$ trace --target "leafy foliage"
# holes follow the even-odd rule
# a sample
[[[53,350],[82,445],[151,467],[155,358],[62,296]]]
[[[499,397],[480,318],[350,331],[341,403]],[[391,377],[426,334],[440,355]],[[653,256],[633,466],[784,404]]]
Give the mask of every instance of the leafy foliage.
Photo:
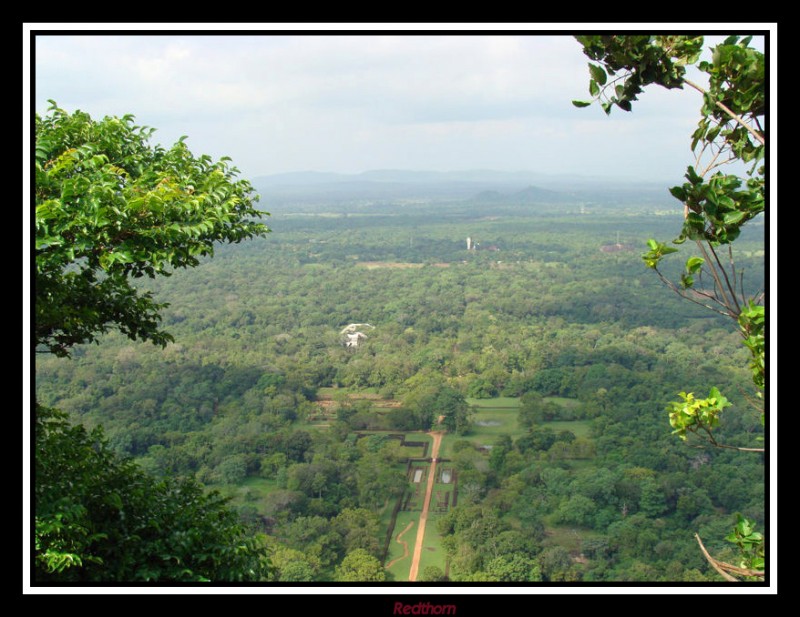
[[[35,343],[37,350],[68,357],[74,345],[93,341],[113,326],[132,339],[149,340],[163,346],[173,338],[159,327],[160,311],[167,306],[130,284],[132,279],[170,274],[173,269],[197,266],[201,257],[213,254],[216,241],[237,242],[269,231],[251,218],[259,218],[248,181],[235,179],[238,171],[223,160],[215,163],[207,156],[195,158],[181,140],[169,149],[147,144],[154,130],[134,125],[132,116],[94,121],[83,112],[67,113],[51,101],[50,115],[36,118],[35,172],[36,218]],[[35,546],[36,579],[40,581],[227,581],[264,579],[269,571],[261,540],[239,525],[237,516],[218,493],[207,494],[194,480],[155,480],[130,461],[118,458],[98,429],[89,434],[80,426],[71,427],[60,412],[36,405]],[[241,462],[233,459],[226,470],[229,474],[242,473]]]
[[[753,380],[758,389],[764,388],[763,291],[750,296],[746,293],[741,272],[737,272],[730,244],[740,236],[743,226],[765,211],[764,178],[765,135],[760,122],[765,112],[764,55],[749,46],[752,38],[729,37],[713,49],[711,61],[698,62],[703,42],[702,37],[672,36],[579,36],[578,40],[589,58],[601,61],[611,75],[624,71],[618,78],[623,84],[617,98],[607,98],[595,85],[601,80],[606,91],[605,79],[597,80],[604,68],[590,65],[590,89],[608,114],[613,103],[627,110],[643,87],[653,83],[669,88],[693,87],[702,93],[701,119],[692,137],[691,147],[697,158],[696,165],[688,167],[684,184],[670,189],[671,195],[683,203],[685,216],[681,235],[673,241],[680,245],[688,239],[695,241],[703,256],[688,257],[678,285],[668,280],[659,270],[661,259],[678,250],[652,239],[648,241],[649,250],[642,258],[669,287],[684,297],[736,320],[752,356]],[[708,88],[704,89],[685,78],[685,66],[691,64],[709,76]],[[748,165],[747,178],[712,171],[735,160]],[[728,265],[724,264],[717,252],[728,244]],[[697,285],[705,280],[711,279],[711,287]]]
[[[336,580],[342,582],[380,582],[385,580],[386,575],[380,561],[363,549],[359,548],[349,553],[342,562],[336,569]]]
[[[744,343],[751,353],[751,360],[750,364],[753,381],[758,388],[765,388],[765,336],[764,332],[765,322],[764,305],[756,305],[751,302],[739,314],[738,321],[744,337]]]
[[[726,407],[730,407],[731,403],[722,395],[716,387],[712,387],[708,397],[704,399],[696,399],[692,393],[688,394],[684,392],[678,393],[682,400],[678,402],[672,402],[669,408],[670,412],[669,416],[671,426],[675,429],[672,433],[679,436],[682,440],[686,440],[686,432],[698,433],[701,429],[710,435],[711,430],[719,425],[719,415]]]
[[[36,517],[35,550],[36,579],[40,582],[233,581],[261,581],[268,575],[268,563],[262,541],[240,525],[235,514],[217,492],[206,494],[199,484],[185,480],[155,480],[132,462],[119,459],[97,429],[90,433],[80,426],[70,426],[63,413],[39,406],[36,411]]]
[[[670,36],[653,37],[645,35],[623,36],[597,35],[576,36],[576,38],[583,46],[587,57],[602,64],[589,64],[591,78],[589,84],[590,94],[596,99],[600,98],[601,107],[608,115],[614,105],[625,111],[631,111],[631,102],[636,100],[645,87],[654,83],[667,88],[682,88],[686,64],[693,64],[699,59],[703,41],[702,37]],[[572,101],[578,107],[588,106],[592,102]],[[614,77],[609,83],[608,76]]]
[[[678,285],[669,279],[659,270],[663,257],[678,250],[652,239],[648,241],[649,251],[642,256],[646,265],[654,270],[665,284],[682,297],[732,319],[736,324],[751,355],[750,368],[759,399],[765,386],[764,323],[763,290],[751,295],[746,292],[742,273],[737,271],[731,244],[741,235],[744,226],[766,210],[764,168],[766,137],[761,123],[765,112],[765,63],[763,54],[750,46],[752,37],[731,36],[712,49],[711,61],[699,61],[703,44],[703,37],[673,36],[579,36],[586,55],[604,66],[590,65],[590,93],[608,115],[613,105],[628,111],[643,87],[653,83],[669,88],[682,88],[687,85],[702,93],[701,117],[690,144],[697,161],[687,168],[685,184],[670,188],[670,194],[684,204],[684,219],[681,234],[672,242],[677,245],[693,240],[703,256],[688,257]],[[673,433],[686,440],[687,432],[702,433],[712,445],[722,447],[712,432],[719,424],[719,414],[732,404],[713,386],[707,399],[696,399],[693,394],[680,393],[681,400],[671,403],[668,408]],[[745,561],[753,562],[752,544],[742,541],[750,523],[741,518],[732,536],[737,539]],[[686,65],[694,65],[708,76],[708,87],[704,89],[685,77]],[[723,173],[719,168],[735,161],[747,167],[746,177]],[[623,71],[612,83],[606,84],[606,72],[612,76]],[[727,247],[727,264],[720,255],[723,247]],[[581,108],[587,102],[573,102]]]
[[[213,254],[215,241],[236,242],[266,233],[267,227],[250,219],[260,218],[249,181],[236,179],[238,172],[224,159],[214,163],[209,156],[193,157],[182,139],[169,149],[147,144],[154,130],[134,125],[133,116],[107,117],[97,122],[84,112],[67,113],[51,101],[50,115],[35,119],[36,293],[35,344],[40,348],[64,357],[75,344],[94,341],[99,334],[114,326],[133,339],[150,340],[163,346],[173,338],[159,327],[161,305],[148,293],[139,293],[129,280],[144,276],[169,275],[172,269],[197,266],[201,257]]]
[[[738,546],[742,557],[740,564],[741,568],[753,570],[763,570],[765,564],[764,555],[765,548],[763,535],[755,530],[755,523],[739,515],[737,518],[737,524],[731,532],[726,538],[726,540]]]

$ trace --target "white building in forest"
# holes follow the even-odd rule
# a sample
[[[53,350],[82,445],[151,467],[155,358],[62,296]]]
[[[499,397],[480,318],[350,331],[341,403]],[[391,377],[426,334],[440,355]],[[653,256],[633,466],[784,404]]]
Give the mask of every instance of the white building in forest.
[[[348,348],[357,348],[360,342],[369,338],[361,330],[365,328],[375,329],[373,328],[375,327],[367,323],[352,323],[342,329],[340,333],[343,337],[343,344]]]

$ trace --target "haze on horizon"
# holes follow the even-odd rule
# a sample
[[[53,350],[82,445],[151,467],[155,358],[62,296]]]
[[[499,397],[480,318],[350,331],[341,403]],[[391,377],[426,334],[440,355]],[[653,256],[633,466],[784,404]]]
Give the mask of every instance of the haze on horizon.
[[[309,170],[353,174],[375,169],[454,171],[477,169],[599,176],[640,181],[675,181],[693,160],[687,143],[698,119],[699,95],[655,88],[644,93],[630,115],[616,108],[608,118],[598,107],[576,109],[570,100],[588,98],[588,60],[572,36],[464,35],[217,35],[113,36],[100,31],[95,35],[38,35],[35,40],[35,109],[45,114],[50,98],[69,111],[80,109],[96,117],[133,113],[137,123],[157,128],[154,139],[167,146],[185,134],[192,152],[231,157],[244,176],[252,177]]]

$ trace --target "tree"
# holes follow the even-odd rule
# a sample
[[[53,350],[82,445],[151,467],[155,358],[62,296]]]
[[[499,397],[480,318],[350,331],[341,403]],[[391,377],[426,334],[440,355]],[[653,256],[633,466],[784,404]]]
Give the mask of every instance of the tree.
[[[366,549],[358,548],[347,554],[340,565],[336,567],[336,580],[342,582],[378,582],[385,581],[386,576],[385,571],[378,559],[370,554]]]
[[[420,580],[426,582],[439,582],[446,581],[447,579],[443,571],[439,567],[434,565],[430,565],[425,567]]]
[[[130,337],[164,345],[173,338],[159,327],[161,304],[132,285],[132,278],[168,276],[173,269],[198,266],[200,257],[212,255],[215,242],[236,242],[266,233],[268,228],[252,220],[263,214],[254,209],[251,187],[225,159],[215,163],[207,156],[193,157],[182,139],[169,149],[147,145],[153,130],[133,125],[133,116],[95,121],[80,111],[70,114],[51,103],[48,117],[36,116],[35,173],[36,245],[34,345],[37,351],[68,357],[73,346],[94,341],[107,330],[115,327]],[[238,524],[237,516],[217,493],[206,494],[194,481],[155,480],[131,462],[115,457],[99,431],[87,433],[81,426],[71,427],[62,413],[36,405],[35,544],[35,577],[43,581],[264,580],[268,572],[264,548]]]
[[[494,558],[487,563],[485,567],[485,572],[492,577],[492,580],[507,582],[539,582],[542,580],[539,566],[535,560],[524,555],[511,553],[513,554],[502,555]]]
[[[153,478],[132,462],[119,459],[108,446],[99,428],[90,433],[81,426],[71,426],[64,413],[39,406],[36,411],[35,514],[35,575],[39,582],[71,582],[244,581],[264,580],[269,570],[262,539],[242,527],[236,514],[217,493],[206,494],[201,486],[192,481]]]
[[[695,164],[687,168],[686,182],[669,190],[684,206],[684,223],[680,234],[672,243],[678,246],[691,239],[700,253],[687,259],[677,282],[661,272],[663,258],[679,250],[652,238],[643,259],[667,287],[684,298],[732,320],[750,354],[750,368],[756,389],[753,403],[765,424],[762,392],[765,387],[765,291],[747,288],[741,269],[737,270],[732,243],[739,237],[744,226],[766,210],[764,160],[766,152],[766,134],[762,125],[766,107],[764,54],[750,47],[752,37],[731,36],[712,49],[711,61],[700,61],[704,42],[703,37],[677,36],[576,36],[591,61],[589,92],[608,115],[615,106],[627,112],[644,88],[654,83],[669,89],[689,87],[702,94],[701,116],[690,146],[696,157]],[[718,443],[714,430],[720,423],[720,414],[732,403],[713,385],[707,398],[701,399],[681,391],[679,400],[668,405],[669,418],[675,434],[685,441],[690,433],[717,447],[763,452],[763,448],[742,447]],[[757,546],[763,539],[750,520],[740,523],[728,539],[736,544],[737,530],[749,538],[746,552],[742,547],[742,561],[738,567],[712,559],[696,534],[696,538],[709,563],[727,580],[737,580],[731,573],[745,577],[763,577],[763,550]],[[693,66],[709,76],[707,89],[686,78],[686,66]],[[727,164],[743,164],[746,168],[745,176],[721,171]],[[591,105],[589,101],[572,101],[578,108]]]
[[[114,326],[133,339],[149,340],[163,346],[173,338],[159,327],[161,308],[150,293],[137,291],[131,278],[168,276],[173,269],[197,266],[201,257],[213,255],[215,242],[236,242],[265,234],[269,229],[253,220],[264,214],[254,208],[255,197],[249,182],[237,179],[238,171],[224,158],[215,163],[209,156],[194,157],[182,139],[168,149],[147,144],[155,129],[135,125],[133,116],[107,117],[97,122],[84,112],[67,113],[52,101],[48,116],[35,118],[35,157],[36,257],[34,342],[37,350],[67,356],[75,344],[96,341],[98,335]]]
[[[540,568],[540,574],[543,580],[552,582],[559,581],[572,580],[572,560],[567,550],[561,546],[554,546],[544,550],[536,559]]]

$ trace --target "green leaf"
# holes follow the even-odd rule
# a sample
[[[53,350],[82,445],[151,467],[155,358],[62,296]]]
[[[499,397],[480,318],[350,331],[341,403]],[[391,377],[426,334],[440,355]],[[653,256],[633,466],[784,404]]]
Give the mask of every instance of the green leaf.
[[[702,184],[703,180],[696,172],[692,166],[687,167],[687,172],[685,177],[688,179],[691,184],[696,186]]]
[[[687,194],[683,187],[672,187],[668,190],[672,195],[674,197],[680,201],[685,202],[687,198]]]
[[[686,265],[686,270],[690,273],[694,274],[700,269],[705,262],[704,258],[696,257],[692,257],[687,260]]]
[[[607,81],[607,77],[606,73],[602,67],[589,63],[589,67],[591,76],[597,83],[601,85],[605,85]]]
[[[591,102],[575,100],[572,100],[572,103],[575,107],[582,108],[590,106],[592,104]]]
[[[727,212],[723,214],[723,222],[727,225],[733,225],[738,223],[742,221],[745,217],[745,213],[740,211],[734,211],[732,212]]]
[[[589,91],[591,96],[596,97],[599,95],[599,91],[600,91],[599,87],[596,81],[592,79],[589,83]]]

